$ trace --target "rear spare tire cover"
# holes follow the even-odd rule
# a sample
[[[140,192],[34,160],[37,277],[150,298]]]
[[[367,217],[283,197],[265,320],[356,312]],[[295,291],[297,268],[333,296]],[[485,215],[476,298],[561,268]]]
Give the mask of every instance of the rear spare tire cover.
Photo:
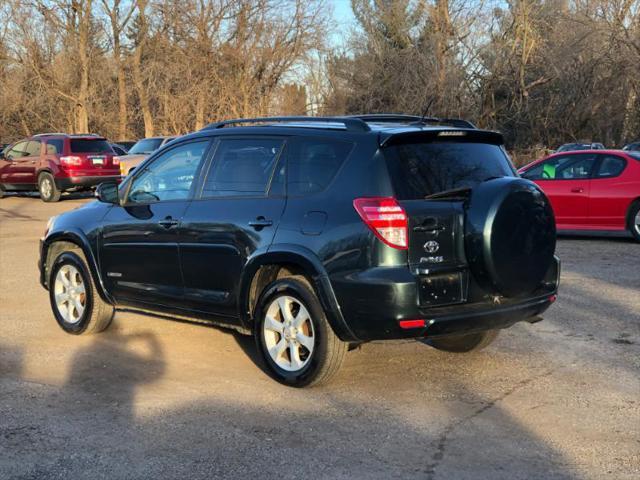
[[[555,220],[549,201],[539,187],[532,182],[521,178],[505,177],[485,181],[474,187],[467,204],[465,222],[465,248],[468,262],[475,279],[482,285],[507,297],[515,297],[528,294],[540,285],[552,263],[555,250],[556,236]]]

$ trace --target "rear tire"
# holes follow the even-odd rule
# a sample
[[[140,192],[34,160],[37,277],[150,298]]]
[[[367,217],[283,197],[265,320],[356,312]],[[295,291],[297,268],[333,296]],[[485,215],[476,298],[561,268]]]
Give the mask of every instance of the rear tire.
[[[628,223],[627,227],[632,236],[636,241],[640,242],[640,201],[637,201],[630,207],[628,219]]]
[[[115,311],[113,306],[103,301],[96,289],[94,282],[82,253],[78,248],[62,252],[53,262],[48,284],[51,307],[57,322],[65,332],[77,335],[98,333],[103,331],[111,324]]]
[[[61,192],[56,185],[53,177],[50,173],[44,172],[39,175],[38,180],[38,187],[41,199],[45,202],[55,202],[59,201],[61,196]]]
[[[463,353],[481,350],[491,344],[496,338],[498,336],[499,330],[490,330],[486,331],[463,335],[429,339],[427,343],[437,349],[449,352]]]
[[[296,387],[303,387],[321,384],[327,381],[336,374],[342,364],[349,345],[340,340],[333,331],[312,286],[304,276],[291,276],[274,281],[264,289],[258,301],[255,317],[254,334],[257,347],[274,378],[284,384]]]

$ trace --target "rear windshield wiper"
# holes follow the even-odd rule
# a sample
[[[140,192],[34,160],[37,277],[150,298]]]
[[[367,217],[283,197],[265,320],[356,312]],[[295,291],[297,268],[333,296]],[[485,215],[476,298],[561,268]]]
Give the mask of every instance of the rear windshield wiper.
[[[425,196],[424,199],[437,199],[460,198],[467,198],[472,191],[472,187],[461,187],[459,188],[451,189]]]

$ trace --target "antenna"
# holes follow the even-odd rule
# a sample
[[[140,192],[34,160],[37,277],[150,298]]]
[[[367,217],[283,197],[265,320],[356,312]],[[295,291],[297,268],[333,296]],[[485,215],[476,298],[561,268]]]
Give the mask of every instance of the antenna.
[[[424,123],[424,121],[427,117],[429,110],[433,103],[435,99],[435,97],[431,97],[428,101],[424,110],[421,116],[420,123]]]

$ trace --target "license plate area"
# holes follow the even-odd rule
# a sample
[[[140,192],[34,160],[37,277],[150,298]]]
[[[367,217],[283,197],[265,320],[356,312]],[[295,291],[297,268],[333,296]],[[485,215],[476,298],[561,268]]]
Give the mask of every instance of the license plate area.
[[[449,305],[463,303],[466,299],[466,285],[467,281],[466,274],[459,272],[453,272],[449,273],[440,273],[420,276],[419,283],[419,301],[420,305],[429,307]]]
[[[104,165],[105,163],[106,157],[102,156],[91,156],[87,158],[91,161],[92,165]]]

